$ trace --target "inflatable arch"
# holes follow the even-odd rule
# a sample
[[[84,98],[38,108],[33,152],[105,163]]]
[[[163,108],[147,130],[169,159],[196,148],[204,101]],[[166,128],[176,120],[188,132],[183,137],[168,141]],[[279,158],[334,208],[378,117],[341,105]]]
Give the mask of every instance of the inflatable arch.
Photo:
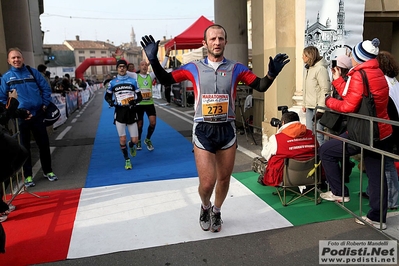
[[[87,69],[87,68],[91,66],[106,65],[116,65],[116,58],[112,57],[108,57],[110,58],[88,58],[86,59],[76,68],[75,73],[75,78],[79,78],[83,80],[84,78],[83,74]]]

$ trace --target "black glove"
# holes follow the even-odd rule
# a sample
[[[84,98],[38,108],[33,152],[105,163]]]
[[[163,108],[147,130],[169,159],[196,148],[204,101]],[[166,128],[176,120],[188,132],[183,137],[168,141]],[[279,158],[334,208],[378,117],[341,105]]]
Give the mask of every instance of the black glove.
[[[110,101],[109,104],[110,107],[114,107],[115,105],[116,104],[112,101]]]
[[[16,117],[23,119],[25,119],[29,117],[30,113],[27,109],[19,108],[21,109],[17,109],[15,113]]]
[[[288,59],[288,55],[279,53],[279,55],[278,53],[273,60],[272,57],[269,57],[268,74],[270,77],[275,78],[281,71],[285,65],[289,62],[290,62],[290,59]]]
[[[129,100],[129,105],[135,107],[137,103],[136,100],[131,100],[130,102]]]
[[[316,121],[320,119],[323,115],[323,113],[321,112],[316,112],[315,116],[312,117],[312,121],[313,123],[316,117]]]
[[[158,60],[157,56],[158,50],[158,46],[160,41],[155,42],[154,38],[150,34],[149,36],[145,35],[146,36],[142,37],[141,45],[143,48],[146,54],[148,59],[150,62],[153,61]]]

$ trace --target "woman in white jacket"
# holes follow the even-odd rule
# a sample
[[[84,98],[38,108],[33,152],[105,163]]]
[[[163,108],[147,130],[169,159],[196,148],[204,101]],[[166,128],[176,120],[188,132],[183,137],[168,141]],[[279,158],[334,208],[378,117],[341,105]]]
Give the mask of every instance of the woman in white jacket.
[[[388,113],[390,120],[399,121],[399,83],[396,77],[399,73],[399,66],[392,54],[386,51],[380,51],[376,58],[378,61],[380,69],[382,70],[388,83],[389,91]],[[395,166],[395,160],[388,156],[385,159],[385,173],[387,181],[388,193],[388,209],[393,210],[397,210],[399,206],[399,188],[398,173]],[[395,126],[392,126],[393,130],[392,137],[391,136],[394,151],[394,153],[398,154],[399,144],[399,128]]]
[[[318,49],[313,46],[309,46],[304,48],[302,58],[305,65],[303,84],[303,102],[302,111],[306,113],[306,127],[311,130],[313,130],[313,123],[320,119],[322,115],[321,108],[315,115],[315,110],[316,106],[325,106],[325,94],[329,93],[330,91],[331,84],[327,68],[329,63],[320,55]],[[324,134],[317,134],[317,140],[321,146],[324,142]],[[320,130],[324,129],[322,125],[317,121],[317,129]]]

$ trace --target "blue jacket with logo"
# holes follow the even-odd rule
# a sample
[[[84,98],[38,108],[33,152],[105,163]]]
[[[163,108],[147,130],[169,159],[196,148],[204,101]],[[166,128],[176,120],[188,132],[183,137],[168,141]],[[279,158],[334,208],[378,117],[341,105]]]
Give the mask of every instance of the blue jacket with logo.
[[[36,115],[36,112],[41,109],[43,105],[46,106],[51,102],[51,89],[47,82],[40,73],[36,69],[32,68],[33,77],[25,65],[21,68],[12,67],[3,75],[1,83],[0,92],[0,102],[6,104],[8,96],[8,92],[16,88],[18,94],[19,108],[28,109],[32,115]]]

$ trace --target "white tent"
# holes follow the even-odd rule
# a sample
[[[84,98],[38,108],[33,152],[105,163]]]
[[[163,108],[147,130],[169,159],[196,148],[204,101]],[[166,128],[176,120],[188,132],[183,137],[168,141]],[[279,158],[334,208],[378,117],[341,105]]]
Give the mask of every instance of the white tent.
[[[182,62],[184,64],[186,64],[190,62],[195,60],[202,59],[206,56],[206,49],[204,46],[196,49],[195,49],[188,53],[183,54],[182,57],[183,57]]]

